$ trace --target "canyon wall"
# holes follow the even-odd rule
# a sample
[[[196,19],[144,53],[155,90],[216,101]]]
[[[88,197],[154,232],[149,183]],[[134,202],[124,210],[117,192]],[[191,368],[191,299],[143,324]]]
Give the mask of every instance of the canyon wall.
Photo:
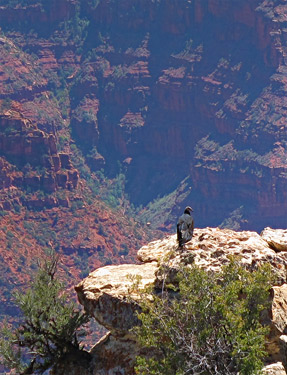
[[[162,197],[174,191],[185,177],[190,176],[191,194],[179,205],[190,204],[196,209],[197,225],[218,225],[233,215],[234,211],[241,210],[242,220],[236,221],[241,228],[252,228],[258,230],[271,221],[275,227],[284,226],[286,209],[286,117],[285,102],[286,70],[285,66],[286,40],[285,19],[286,5],[284,1],[245,0],[229,2],[225,0],[190,1],[139,1],[135,3],[130,0],[119,2],[106,0],[81,2],[74,0],[62,0],[56,13],[54,2],[48,7],[39,0],[27,5],[23,0],[19,6],[1,4],[0,11],[3,33],[1,45],[2,50],[1,97],[5,105],[7,100],[14,100],[13,104],[24,117],[36,123],[39,129],[54,135],[65,153],[69,153],[73,141],[80,148],[87,166],[93,171],[103,169],[110,178],[118,172],[118,162],[126,178],[126,191],[132,204],[144,206],[158,197]],[[172,223],[167,220],[164,224],[167,228]],[[181,207],[173,208],[179,213]]]
[[[70,284],[96,266],[134,261],[137,249],[144,243],[174,230],[176,219],[187,204],[193,206],[196,227],[217,226],[260,231],[265,226],[286,227],[287,205],[286,136],[286,2],[282,0],[165,0],[122,0],[58,0],[0,0],[0,210],[2,226],[0,230],[1,262],[0,271],[8,276],[0,293],[6,303],[1,306],[0,312],[14,310],[8,302],[13,288],[30,280],[32,268],[37,268],[36,259],[52,248],[63,252],[65,270]]]
[[[131,201],[137,204],[145,204],[157,197],[170,193],[184,177],[191,176],[192,193],[185,201],[195,207],[198,226],[209,224],[217,225],[239,208],[242,212],[241,228],[253,228],[258,230],[271,221],[277,228],[286,224],[286,137],[285,84],[286,78],[285,59],[286,40],[284,28],[286,3],[278,1],[210,1],[195,1],[139,2],[135,5],[127,1],[117,5],[112,2],[102,1],[95,7],[85,7],[91,16],[89,28],[100,35],[102,43],[95,51],[96,57],[91,56],[88,65],[99,80],[96,95],[99,99],[98,126],[100,137],[96,145],[110,169],[117,159],[124,163],[128,180],[127,188]],[[91,94],[89,89],[81,92],[83,96]]]

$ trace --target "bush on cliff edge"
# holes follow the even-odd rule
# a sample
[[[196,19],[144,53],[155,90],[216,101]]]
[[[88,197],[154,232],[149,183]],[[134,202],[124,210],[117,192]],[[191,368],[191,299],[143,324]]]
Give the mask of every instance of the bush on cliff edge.
[[[68,356],[72,354],[80,360],[87,357],[88,353],[81,350],[78,338],[81,333],[78,329],[89,320],[86,315],[76,309],[74,303],[68,300],[64,284],[57,279],[55,275],[57,267],[58,259],[54,254],[51,260],[46,262],[40,268],[30,288],[24,293],[18,292],[15,296],[17,306],[21,309],[23,316],[21,323],[18,328],[14,329],[6,326],[1,330],[0,349],[0,363],[11,369],[16,369],[17,374],[41,374],[50,368],[56,366]]]
[[[246,270],[233,258],[228,265],[223,267],[222,272],[218,273],[204,271],[195,266],[182,268],[178,275],[176,284],[173,291],[164,287],[162,291],[152,293],[153,300],[151,301],[150,292],[143,296],[142,311],[139,315],[142,324],[135,329],[142,348],[142,354],[136,359],[136,373],[143,375],[186,375],[190,374],[221,375],[236,374],[245,375],[258,374],[263,366],[263,360],[266,355],[264,348],[265,339],[268,329],[259,322],[262,311],[268,308],[270,303],[269,293],[271,286],[271,270],[269,266],[265,265],[252,272]]]

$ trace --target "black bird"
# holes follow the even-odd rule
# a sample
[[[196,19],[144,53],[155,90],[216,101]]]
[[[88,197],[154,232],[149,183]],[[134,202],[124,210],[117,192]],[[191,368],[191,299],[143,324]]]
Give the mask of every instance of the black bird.
[[[177,239],[180,249],[187,242],[191,240],[193,236],[194,226],[194,221],[191,212],[193,212],[193,209],[189,206],[187,206],[184,211],[183,215],[180,216],[177,223]]]

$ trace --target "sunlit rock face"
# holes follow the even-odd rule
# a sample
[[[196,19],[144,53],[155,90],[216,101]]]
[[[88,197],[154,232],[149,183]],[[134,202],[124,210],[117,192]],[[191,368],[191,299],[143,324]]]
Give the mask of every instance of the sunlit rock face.
[[[93,272],[76,287],[80,302],[84,305],[87,312],[93,316],[115,336],[124,336],[132,326],[138,322],[134,313],[137,309],[137,305],[132,303],[128,298],[131,294],[133,298],[133,286],[136,276],[140,277],[141,281],[140,286],[143,288],[148,285],[153,283],[155,278],[155,271],[158,269],[156,262],[138,265],[130,264],[125,264],[117,266],[108,266],[100,268]]]
[[[271,364],[264,367],[263,372],[264,375],[286,375],[286,372],[284,367],[281,362],[276,362],[278,363]]]
[[[267,242],[270,247],[276,251],[280,252],[281,251],[287,251],[287,230],[275,230],[271,228],[267,227],[262,231],[261,236]]]
[[[133,360],[138,351],[136,339],[129,330],[138,321],[135,313],[139,308],[137,302],[140,297],[134,286],[137,281],[140,289],[150,285],[161,288],[162,282],[162,273],[158,270],[163,264],[167,272],[164,282],[172,281],[181,266],[195,264],[203,269],[215,272],[220,271],[221,266],[227,264],[231,256],[237,256],[245,267],[251,271],[260,265],[267,263],[271,265],[277,280],[277,285],[271,289],[272,307],[268,314],[264,314],[264,323],[271,325],[271,332],[266,342],[266,346],[268,353],[268,366],[264,367],[265,374],[286,374],[284,369],[286,348],[284,337],[287,327],[287,285],[286,281],[287,257],[287,251],[284,245],[286,238],[286,231],[266,228],[260,236],[257,232],[248,231],[238,232],[216,228],[195,229],[192,241],[188,242],[183,250],[179,250],[175,235],[169,236],[161,240],[154,241],[142,247],[138,252],[138,258],[142,264],[111,266],[100,268],[93,272],[76,287],[80,303],[84,306],[85,310],[101,324],[108,329],[109,333],[98,342],[91,351],[94,363],[93,375],[122,373],[133,374]]]

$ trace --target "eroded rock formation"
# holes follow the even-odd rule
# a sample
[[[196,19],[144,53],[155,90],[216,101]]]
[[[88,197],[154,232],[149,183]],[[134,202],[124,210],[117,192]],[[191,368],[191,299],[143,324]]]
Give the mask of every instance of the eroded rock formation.
[[[157,197],[169,194],[177,189],[183,179],[189,175],[191,191],[185,201],[191,201],[198,215],[197,226],[218,226],[229,216],[240,229],[251,228],[258,231],[271,222],[278,228],[285,226],[286,218],[286,65],[286,3],[282,0],[246,0],[229,2],[225,0],[189,1],[140,1],[124,0],[120,4],[106,0],[81,2],[74,0],[51,1],[47,4],[41,0],[10,2],[0,0],[0,17],[3,34],[0,39],[1,63],[0,71],[1,109],[16,106],[23,117],[37,124],[38,129],[56,138],[57,151],[71,152],[71,144],[79,146],[83,155],[83,163],[94,171],[106,167],[109,174],[115,174],[120,162],[127,177],[126,189],[133,204],[144,206]],[[69,176],[59,174],[57,182],[62,186],[68,183]],[[53,186],[50,176],[45,182],[45,186]],[[162,225],[168,227],[173,221],[167,219]],[[159,228],[158,223],[150,222],[154,228]],[[177,210],[178,205],[173,205],[170,210]]]
[[[14,264],[17,257],[29,254],[51,244],[63,249],[65,256],[78,255],[67,262],[72,275],[81,253],[85,260],[80,271],[103,264],[132,261],[137,246],[132,233],[139,233],[141,244],[146,242],[147,227],[133,221],[129,224],[125,202],[120,202],[119,212],[109,218],[110,209],[101,205],[97,208],[90,206],[115,191],[121,201],[128,194],[133,204],[142,206],[141,221],[150,223],[149,228],[171,229],[181,205],[188,203],[194,207],[197,227],[222,225],[240,229],[251,228],[259,231],[267,225],[278,228],[286,226],[287,179],[286,164],[286,81],[286,1],[282,0],[196,0],[192,1],[164,0],[81,1],[77,0],[24,0],[14,1],[0,0],[1,35],[0,40],[0,209],[4,226],[0,242],[3,249],[2,267],[12,266],[7,274],[17,274],[22,281],[21,263]],[[108,175],[114,177],[119,173],[118,160],[122,165],[121,171],[126,177],[125,182],[115,187],[108,181],[94,179],[93,172],[105,167]],[[32,227],[46,220],[50,231],[43,231],[43,237],[25,245],[23,237],[42,235],[42,229],[25,231],[27,216]],[[164,195],[166,199],[149,207],[144,207],[154,199]],[[86,254],[93,254],[97,261],[86,260]],[[90,177],[96,184],[89,190]],[[272,236],[272,250],[278,241]],[[181,191],[181,180],[187,185]],[[74,219],[82,214],[86,219]],[[14,279],[9,286],[18,284]],[[113,336],[106,342],[114,342]]]
[[[276,275],[277,285],[272,288],[272,309],[265,317],[266,322],[271,325],[271,332],[266,341],[268,356],[265,370],[266,374],[286,374],[283,365],[286,365],[285,354],[285,334],[287,327],[286,300],[287,302],[287,251],[284,245],[286,241],[286,231],[266,228],[261,235],[249,231],[237,232],[215,228],[195,229],[193,240],[187,244],[184,251],[178,253],[176,235],[169,236],[162,240],[154,241],[143,247],[138,252],[138,259],[142,261],[140,265],[124,265],[103,267],[93,272],[76,287],[79,300],[84,306],[85,310],[101,324],[109,330],[108,334],[94,346],[92,350],[95,366],[92,371],[93,375],[106,374],[133,374],[133,359],[137,352],[136,338],[132,336],[128,329],[138,321],[134,313],[138,308],[137,301],[139,296],[132,287],[138,276],[140,281],[139,288],[143,288],[150,284],[160,287],[162,283],[159,267],[164,264],[168,272],[167,274],[171,281],[181,265],[195,264],[207,270],[218,271],[221,266],[229,262],[229,256],[234,255],[240,257],[242,263],[251,270],[264,263],[269,263]],[[110,358],[115,358],[111,362]]]
[[[56,138],[54,134],[49,134],[39,129],[37,125],[27,119],[23,118],[18,111],[9,110],[0,116],[0,148],[3,156],[0,157],[1,179],[0,186],[3,198],[0,198],[0,209],[4,209],[9,210],[9,203],[12,208],[13,203],[10,196],[4,194],[5,190],[10,192],[23,189],[28,187],[34,191],[43,190],[48,193],[54,192],[60,188],[71,190],[77,188],[79,177],[79,173],[72,165],[69,154],[57,151]],[[46,198],[35,200],[22,200],[22,203],[31,207],[54,207],[59,205],[59,201],[52,197],[44,197]],[[12,164],[17,160],[17,166]]]

